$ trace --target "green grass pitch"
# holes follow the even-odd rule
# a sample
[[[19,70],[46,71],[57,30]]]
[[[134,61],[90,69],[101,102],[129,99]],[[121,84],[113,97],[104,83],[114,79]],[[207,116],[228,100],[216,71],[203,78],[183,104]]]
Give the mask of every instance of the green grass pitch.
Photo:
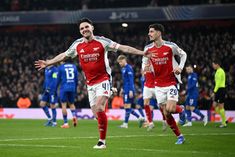
[[[12,120],[0,119],[0,157],[83,157],[90,157],[94,156],[99,157],[178,157],[235,157],[235,124],[230,123],[227,128],[216,128],[214,123],[209,123],[205,128],[202,123],[197,122],[193,123],[193,127],[187,128],[180,127],[181,131],[185,135],[186,141],[183,145],[175,145],[176,138],[171,131],[169,127],[166,132],[162,132],[160,122],[155,123],[155,129],[148,133],[145,128],[138,128],[137,121],[130,121],[128,129],[122,129],[117,127],[123,122],[117,121],[109,121],[107,137],[107,148],[104,150],[94,150],[92,147],[97,143],[98,139],[97,122],[94,120],[79,120],[77,128],[72,127],[68,129],[61,129],[59,126],[54,128],[50,127],[44,127],[43,125],[45,121],[41,120]],[[58,124],[63,123],[60,120]]]

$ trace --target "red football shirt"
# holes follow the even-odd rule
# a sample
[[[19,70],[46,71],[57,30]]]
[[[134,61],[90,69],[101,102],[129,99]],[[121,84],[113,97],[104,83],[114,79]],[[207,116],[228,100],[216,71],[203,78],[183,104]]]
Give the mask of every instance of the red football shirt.
[[[83,38],[81,38],[75,41],[66,52],[66,56],[73,57],[78,56],[78,59],[81,67],[85,75],[86,79],[86,83],[89,85],[94,85],[106,80],[111,80],[111,69],[109,65],[109,61],[107,57],[108,55],[108,51],[117,51],[119,44],[116,43],[109,39],[103,37],[97,36],[95,36],[94,39],[88,42],[85,42]]]

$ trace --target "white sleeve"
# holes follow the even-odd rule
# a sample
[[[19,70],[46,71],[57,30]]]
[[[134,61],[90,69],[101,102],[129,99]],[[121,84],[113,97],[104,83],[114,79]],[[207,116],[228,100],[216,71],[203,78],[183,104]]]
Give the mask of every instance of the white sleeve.
[[[142,62],[142,68],[143,72],[146,65],[149,66],[149,58],[148,58],[144,56],[143,55]]]
[[[174,44],[172,48],[173,50],[173,54],[176,55],[180,57],[180,61],[179,68],[183,69],[187,58],[187,56],[186,52],[182,50],[182,49],[177,46],[179,45]]]
[[[101,40],[104,45],[105,49],[108,51],[112,51],[116,52],[118,49],[120,45],[121,44],[119,44],[115,42],[110,39],[104,37],[100,37]]]
[[[67,57],[69,57],[73,58],[77,56],[77,54],[76,47],[78,43],[76,40],[69,48],[65,53]]]

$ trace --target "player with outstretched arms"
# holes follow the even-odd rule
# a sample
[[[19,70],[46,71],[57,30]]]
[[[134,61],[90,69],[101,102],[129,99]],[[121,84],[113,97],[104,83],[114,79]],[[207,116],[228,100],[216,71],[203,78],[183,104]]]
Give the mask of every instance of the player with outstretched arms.
[[[185,117],[183,109],[177,105],[178,100],[178,96],[177,82],[182,83],[180,75],[184,67],[185,61],[186,63],[187,54],[180,48],[174,43],[168,41],[162,40],[162,36],[164,32],[164,26],[160,24],[151,24],[149,28],[148,36],[152,42],[145,47],[145,51],[151,53],[151,57],[149,60],[153,67],[155,79],[154,78],[155,84],[155,93],[157,100],[158,104],[162,107],[167,123],[178,138],[175,144],[183,144],[185,140],[184,136],[181,133],[172,115],[174,113],[181,113],[180,119],[182,124],[184,120],[185,122]],[[180,64],[177,63],[175,59],[175,55],[180,56]],[[148,65],[148,61],[144,64]]]
[[[86,18],[84,18],[79,21],[78,25],[82,38],[78,39],[72,44],[68,50],[58,55],[50,60],[41,60],[35,61],[35,67],[39,69],[39,70],[62,61],[69,57],[73,58],[77,56],[80,65],[85,75],[86,79],[89,100],[91,108],[93,112],[96,116],[98,121],[98,127],[100,135],[98,143],[92,148],[97,149],[102,149],[106,148],[106,143],[107,121],[107,117],[105,111],[105,106],[110,96],[111,89],[110,82],[112,81],[111,76],[111,69],[109,66],[108,55],[108,51],[112,51],[116,52],[118,50],[127,53],[139,55],[143,55],[148,54],[144,52],[126,45],[122,45],[115,42],[109,39],[104,37],[96,36],[93,33],[94,27],[92,21]]]

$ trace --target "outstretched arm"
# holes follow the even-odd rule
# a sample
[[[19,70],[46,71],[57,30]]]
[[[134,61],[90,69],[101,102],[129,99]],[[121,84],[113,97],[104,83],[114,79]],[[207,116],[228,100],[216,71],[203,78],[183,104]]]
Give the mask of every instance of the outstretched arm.
[[[35,61],[35,66],[38,70],[42,70],[42,69],[47,67],[48,66],[53,65],[62,61],[66,59],[66,53],[64,52],[65,53],[61,53],[53,58],[49,60],[39,60]]]
[[[118,48],[118,50],[122,51],[124,53],[134,54],[138,55],[142,55],[142,56],[146,55],[144,51],[139,50],[130,46],[124,45],[120,45]]]

